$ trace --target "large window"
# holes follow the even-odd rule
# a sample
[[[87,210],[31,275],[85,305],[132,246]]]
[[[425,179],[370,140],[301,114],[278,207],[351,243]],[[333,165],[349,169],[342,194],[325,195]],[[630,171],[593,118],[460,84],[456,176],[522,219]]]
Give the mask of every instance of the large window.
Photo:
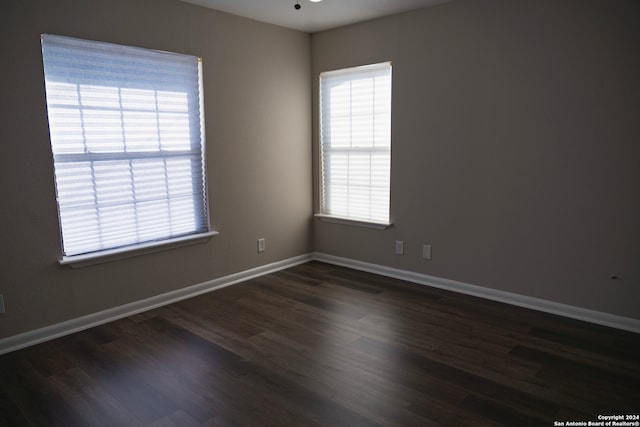
[[[391,140],[391,62],[321,73],[320,78],[321,179],[321,217],[347,220],[367,224],[384,226],[389,224]]]
[[[205,182],[203,117],[201,86],[201,63],[198,57],[44,34],[42,38],[44,71],[51,144],[54,160],[56,188],[64,258],[62,262],[126,250],[137,249],[174,241],[184,241],[210,235]]]

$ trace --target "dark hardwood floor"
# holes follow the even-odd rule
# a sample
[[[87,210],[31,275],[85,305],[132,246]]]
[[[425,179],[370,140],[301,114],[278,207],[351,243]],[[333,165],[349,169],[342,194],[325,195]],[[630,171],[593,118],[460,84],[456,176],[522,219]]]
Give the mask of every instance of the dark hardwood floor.
[[[553,426],[555,421],[597,421],[598,415],[631,415],[640,413],[640,335],[603,327],[316,262],[311,262],[148,312],[8,354],[0,356],[0,426],[398,426]]]

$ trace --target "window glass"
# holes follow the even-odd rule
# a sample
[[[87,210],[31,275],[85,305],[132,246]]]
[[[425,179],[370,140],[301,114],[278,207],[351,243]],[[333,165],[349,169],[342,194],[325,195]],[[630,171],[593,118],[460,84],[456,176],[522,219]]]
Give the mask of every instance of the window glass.
[[[188,235],[209,232],[209,225],[205,181],[203,115],[201,93],[201,63],[198,57],[44,34],[42,38],[43,59],[51,144],[54,160],[56,189],[64,255],[68,257],[166,240]]]
[[[333,217],[375,223],[388,224],[389,219],[391,141],[391,62],[321,73],[320,78],[321,166],[322,179],[321,198],[321,214]]]

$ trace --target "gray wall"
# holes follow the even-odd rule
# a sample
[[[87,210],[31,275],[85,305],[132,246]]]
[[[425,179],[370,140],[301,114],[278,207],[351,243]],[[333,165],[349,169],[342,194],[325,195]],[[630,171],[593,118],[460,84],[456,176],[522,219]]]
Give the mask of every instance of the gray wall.
[[[382,231],[314,221],[314,250],[322,252],[640,319],[640,57],[640,2],[631,0],[481,0],[458,0],[431,8],[312,35],[313,106],[317,103],[317,74],[322,71],[388,60],[393,60],[392,167],[391,213],[394,227]],[[314,107],[314,197],[317,211],[317,113]],[[433,260],[421,259],[421,244],[433,245]],[[405,256],[394,255],[394,240],[404,240]],[[610,280],[611,273],[619,276],[620,280]]]
[[[632,0],[501,0],[458,0],[431,8],[312,35],[289,30],[169,0],[7,0],[0,2],[0,288],[8,311],[0,317],[0,338],[6,337],[316,250],[332,254],[640,319],[640,166],[640,91],[639,87],[640,3]],[[203,56],[209,185],[213,227],[222,233],[205,243],[75,270],[57,265],[60,249],[45,104],[39,35],[46,32]],[[312,221],[313,203],[317,210],[317,75],[321,71],[386,60],[394,62],[392,193],[393,228],[383,231]],[[421,243],[433,244],[433,261],[420,259]],[[405,256],[394,256],[394,240],[405,240]],[[267,238],[267,253],[256,254],[256,238]]]
[[[160,294],[247,269],[310,252],[312,200],[311,193],[311,158],[310,35],[169,0],[3,0],[0,4],[0,244],[0,294],[4,294],[7,313],[0,316],[0,338]],[[221,234],[205,243],[74,270],[56,264],[61,252],[54,194],[53,169],[47,123],[40,42],[40,34],[44,32],[191,54],[203,57],[208,175],[212,225]],[[256,238],[266,237],[268,251],[259,255],[256,250]]]

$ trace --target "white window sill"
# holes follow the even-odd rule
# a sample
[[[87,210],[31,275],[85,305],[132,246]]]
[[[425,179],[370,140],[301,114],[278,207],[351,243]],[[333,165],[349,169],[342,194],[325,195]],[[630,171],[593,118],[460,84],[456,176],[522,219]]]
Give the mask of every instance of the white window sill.
[[[316,214],[313,216],[325,222],[326,222],[363,227],[383,230],[388,228],[392,226],[392,223],[386,223],[374,222],[363,220],[359,220],[348,218],[339,217],[323,214]]]
[[[68,265],[73,268],[78,268],[117,260],[179,247],[201,243],[206,241],[211,237],[220,234],[216,231],[209,232],[186,236],[172,239],[129,246],[110,250],[106,250],[94,253],[69,256],[64,256],[58,261],[60,265]]]

